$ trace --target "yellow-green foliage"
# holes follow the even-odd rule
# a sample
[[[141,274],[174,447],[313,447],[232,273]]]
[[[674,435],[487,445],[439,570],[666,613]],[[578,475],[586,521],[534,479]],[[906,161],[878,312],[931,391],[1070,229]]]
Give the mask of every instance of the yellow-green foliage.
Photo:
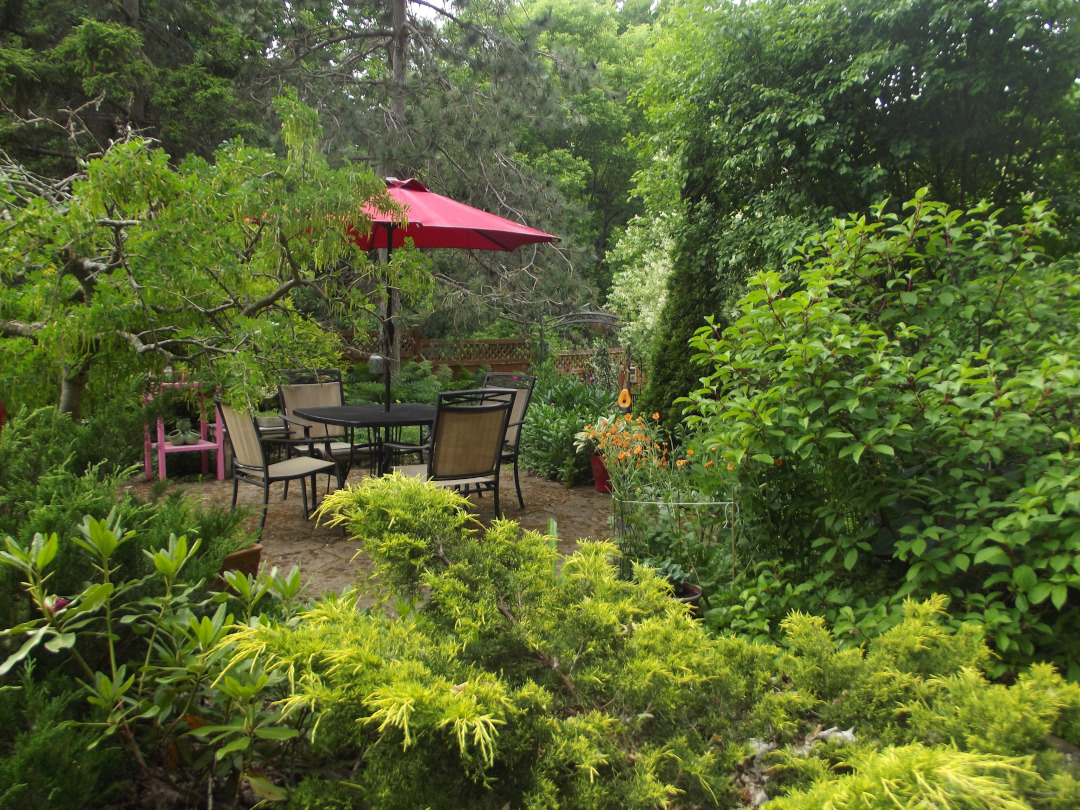
[[[1036,806],[1023,799],[1023,793],[1039,786],[1041,781],[1027,759],[971,754],[948,748],[912,745],[903,747],[891,747],[853,757],[845,764],[855,772],[838,778],[832,777],[816,783],[807,791],[799,791],[769,803],[770,810],[895,810],[899,808],[922,808],[940,810],[1030,810]]]
[[[793,647],[782,666],[797,687],[818,697],[824,724],[847,728],[858,723],[862,737],[873,736],[888,742],[902,743],[912,739],[897,713],[899,708],[916,699],[924,691],[926,679],[954,675],[966,669],[982,672],[990,661],[990,653],[977,626],[964,626],[956,633],[945,624],[944,597],[936,597],[924,603],[906,602],[905,619],[880,637],[873,639],[865,649],[838,650],[831,633],[820,618],[795,613],[781,625]]]
[[[787,620],[785,650],[707,634],[651,570],[637,570],[634,582],[620,578],[616,549],[608,543],[584,543],[560,565],[554,540],[505,521],[473,532],[456,496],[390,476],[331,499],[323,512],[359,531],[391,595],[424,597],[398,619],[359,609],[353,593],[325,600],[288,625],[256,622],[233,635],[234,666],[259,666],[285,674],[292,688],[283,706],[290,712],[315,712],[313,750],[348,768],[332,790],[334,806],[393,808],[440,807],[609,808],[740,807],[755,790],[790,799],[786,807],[885,807],[890,795],[939,807],[1066,808],[1078,785],[1046,742],[1048,732],[1075,739],[1080,694],[1048,667],[1035,669],[1012,687],[988,685],[981,674],[990,656],[975,634],[948,629],[940,600],[908,605],[906,620],[863,650],[840,651],[822,620],[796,614]],[[317,807],[317,792],[308,784],[294,794],[295,807]],[[852,735],[818,734],[823,723],[853,727]]]
[[[375,563],[372,579],[392,591],[413,596],[419,591],[421,573],[436,555],[445,551],[445,546],[455,543],[461,535],[461,528],[470,519],[463,508],[467,501],[455,492],[426,485],[422,480],[395,473],[386,477],[365,479],[359,486],[340,489],[327,495],[318,511],[318,517],[332,526],[343,525],[352,537],[359,539]]]

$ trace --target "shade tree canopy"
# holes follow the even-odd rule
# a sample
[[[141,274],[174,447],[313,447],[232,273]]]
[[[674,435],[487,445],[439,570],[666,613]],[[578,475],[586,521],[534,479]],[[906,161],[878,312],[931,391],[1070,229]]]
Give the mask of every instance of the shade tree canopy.
[[[664,171],[650,166],[645,192],[667,201],[667,184],[680,188],[679,213],[686,218],[676,233],[674,265],[649,398],[651,407],[666,406],[695,386],[697,372],[690,366],[687,340],[708,314],[725,315],[751,272],[778,268],[811,229],[889,198],[895,208],[927,186],[933,199],[964,208],[984,198],[1017,214],[1022,191],[1050,199],[1067,224],[1075,215],[1074,181],[1080,134],[1077,82],[1080,72],[1080,32],[1075,3],[971,0],[955,3],[817,0],[810,2],[704,3],[692,0],[675,5],[663,16],[659,41],[648,57],[648,79],[639,95],[658,134],[651,152]]]
[[[59,384],[61,410],[76,412],[92,373],[110,368],[108,377],[197,367],[237,400],[258,396],[274,368],[335,361],[340,352],[338,337],[322,328],[327,319],[362,320],[374,313],[365,293],[372,266],[349,239],[344,226],[367,227],[360,209],[365,202],[388,206],[384,184],[363,166],[331,169],[316,147],[320,133],[317,113],[285,95],[276,104],[287,149],[284,156],[234,140],[215,152],[213,163],[193,155],[174,168],[163,150],[136,135],[116,143],[75,176],[55,183],[9,161],[0,168],[4,228],[0,232],[0,336],[5,375],[33,375]],[[392,269],[396,283],[423,292],[430,275],[414,272],[416,253],[400,251]]]

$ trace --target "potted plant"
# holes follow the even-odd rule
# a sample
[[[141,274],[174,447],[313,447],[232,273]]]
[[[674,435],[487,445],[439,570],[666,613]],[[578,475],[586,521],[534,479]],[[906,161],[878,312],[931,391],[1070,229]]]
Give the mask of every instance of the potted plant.
[[[594,425],[586,425],[585,429],[575,434],[575,446],[579,452],[586,452],[591,453],[590,463],[596,491],[604,493],[612,493],[612,486],[609,472],[600,451],[600,438],[609,427],[614,417],[610,416],[601,416]]]
[[[702,590],[700,586],[689,583],[690,573],[684,570],[681,565],[669,559],[658,560],[646,559],[642,564],[655,570],[668,581],[672,588],[673,596],[679,601],[689,605],[696,611],[702,597]]]

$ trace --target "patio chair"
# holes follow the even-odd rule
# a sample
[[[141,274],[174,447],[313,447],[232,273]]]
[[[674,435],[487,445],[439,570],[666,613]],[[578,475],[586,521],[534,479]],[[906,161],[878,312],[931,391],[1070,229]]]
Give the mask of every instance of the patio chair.
[[[336,465],[333,461],[319,459],[309,455],[296,456],[279,462],[271,463],[267,462],[258,424],[252,414],[240,412],[218,400],[219,424],[224,425],[228,436],[233,458],[233,483],[232,508],[237,504],[238,484],[242,481],[261,487],[263,491],[263,502],[260,532],[265,525],[269,496],[269,488],[272,483],[301,480],[304,518],[309,518],[311,511],[308,507],[306,481],[310,479],[312,491],[312,510],[315,506],[316,492],[316,475],[336,473]]]
[[[366,459],[372,468],[378,456],[376,443],[368,430],[362,442],[355,442],[356,435],[342,426],[310,421],[296,416],[294,412],[297,408],[344,405],[344,398],[341,372],[335,368],[309,371],[285,371],[286,384],[279,386],[278,392],[281,415],[287,429],[287,434],[282,441],[287,447],[290,455],[314,455],[319,458],[334,461],[337,466],[338,485],[342,486],[352,466],[361,459]]]
[[[483,382],[483,389],[514,389],[514,396],[512,408],[503,447],[502,462],[513,463],[514,481],[520,508],[524,509],[524,503],[519,480],[518,460],[520,435],[535,383],[535,377],[523,374],[492,372],[487,372]]]
[[[440,393],[426,464],[395,466],[395,470],[405,475],[423,478],[440,487],[453,488],[466,495],[472,492],[494,491],[494,515],[501,517],[499,502],[499,482],[503,443],[512,405],[513,391],[475,389]],[[392,454],[397,450],[391,442],[386,451]]]

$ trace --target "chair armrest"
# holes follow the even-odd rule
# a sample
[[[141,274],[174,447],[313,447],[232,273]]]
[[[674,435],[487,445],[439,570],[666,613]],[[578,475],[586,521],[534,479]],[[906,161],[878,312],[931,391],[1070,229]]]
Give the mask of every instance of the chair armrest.
[[[280,417],[284,423],[302,428],[304,435],[304,440],[310,439],[310,431],[311,425],[307,423],[282,415]],[[296,439],[290,441],[298,442],[302,440]]]
[[[384,442],[382,446],[387,449],[408,451],[429,450],[431,449],[431,442],[429,441],[423,444],[411,444],[396,442]]]

